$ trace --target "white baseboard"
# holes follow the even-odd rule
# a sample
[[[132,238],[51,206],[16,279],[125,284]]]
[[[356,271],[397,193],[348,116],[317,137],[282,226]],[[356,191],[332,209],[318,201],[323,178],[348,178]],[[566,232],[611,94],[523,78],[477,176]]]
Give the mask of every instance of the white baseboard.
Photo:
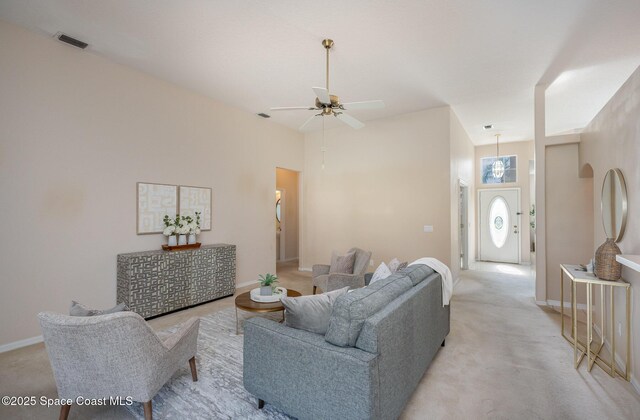
[[[0,353],[8,352],[9,351],[20,348],[39,343],[43,341],[43,336],[41,335],[39,336],[33,337],[5,344],[0,346]]]
[[[293,257],[295,258],[291,258],[285,259],[277,260],[278,263],[283,263],[290,262],[298,260],[298,257]]]
[[[561,305],[560,301],[556,300],[537,301],[536,299],[535,303],[540,306],[560,307]],[[564,304],[564,309],[570,311],[571,307],[571,302],[565,301]],[[581,303],[577,304],[577,309],[584,310],[588,309],[586,304],[579,304]]]
[[[236,286],[236,288],[241,288],[256,284],[258,284],[258,281],[256,280],[249,280],[251,281],[246,281],[241,283],[237,283]]]
[[[312,272],[312,270],[313,269],[304,267],[300,267],[299,266],[298,271],[307,272]]]
[[[634,388],[637,393],[640,394],[640,383],[631,372],[630,378],[630,382]],[[623,371],[623,366],[625,366],[625,362],[622,359],[617,352],[615,355],[615,363],[617,368],[621,371]],[[597,324],[593,326],[594,331],[602,338],[602,332]],[[606,336],[604,340],[604,345],[607,350],[611,353],[611,348]]]

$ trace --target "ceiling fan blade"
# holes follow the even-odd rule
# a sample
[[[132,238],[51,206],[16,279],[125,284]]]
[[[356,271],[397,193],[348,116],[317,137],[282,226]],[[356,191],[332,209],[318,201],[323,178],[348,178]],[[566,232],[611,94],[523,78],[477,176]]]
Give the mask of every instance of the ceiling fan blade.
[[[269,109],[272,111],[280,111],[299,110],[315,110],[317,109],[312,107],[306,106],[302,106],[298,107],[273,107]]]
[[[340,120],[355,129],[359,129],[363,127],[364,127],[365,124],[353,117],[345,113],[335,113],[334,115]]]
[[[331,100],[328,92],[327,89],[320,87],[313,87],[312,89],[321,103],[326,104],[330,104]]]
[[[346,103],[342,103],[343,109],[348,110],[374,109],[380,109],[385,107],[384,101],[380,100],[372,100],[370,101],[350,102]]]
[[[316,117],[321,114],[316,114],[307,119],[299,128],[301,130],[302,130]]]

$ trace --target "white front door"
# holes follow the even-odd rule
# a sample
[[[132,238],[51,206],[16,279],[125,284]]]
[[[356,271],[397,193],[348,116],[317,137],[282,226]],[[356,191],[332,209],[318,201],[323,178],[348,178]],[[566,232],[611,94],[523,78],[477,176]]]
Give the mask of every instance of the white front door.
[[[514,188],[510,189],[480,190],[479,195],[480,255],[480,260],[487,261],[513,263],[519,263],[520,253],[520,212],[519,208],[520,198],[520,189]]]

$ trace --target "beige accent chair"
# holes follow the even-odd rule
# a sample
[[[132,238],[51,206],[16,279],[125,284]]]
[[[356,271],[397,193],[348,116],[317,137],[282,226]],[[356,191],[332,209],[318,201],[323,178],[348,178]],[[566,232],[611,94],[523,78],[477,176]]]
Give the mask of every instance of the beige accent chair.
[[[133,312],[127,311],[104,315],[85,317],[68,316],[46,312],[38,314],[46,347],[56,382],[59,398],[74,400],[80,396],[86,399],[97,399],[115,397],[130,397],[135,401],[143,403],[145,419],[152,419],[152,398],[180,367],[189,362],[193,381],[198,381],[195,359],[199,326],[199,318],[193,318],[180,325],[177,331],[162,338],[154,332],[141,316]],[[61,406],[60,419],[67,419],[71,404]]]
[[[353,289],[365,286],[364,276],[370,261],[372,253],[355,247],[349,250],[348,253],[355,251],[355,261],[353,274],[334,273],[330,273],[330,265],[320,264],[313,265],[312,270],[313,294],[315,294],[318,287],[324,292],[328,292],[348,286]]]

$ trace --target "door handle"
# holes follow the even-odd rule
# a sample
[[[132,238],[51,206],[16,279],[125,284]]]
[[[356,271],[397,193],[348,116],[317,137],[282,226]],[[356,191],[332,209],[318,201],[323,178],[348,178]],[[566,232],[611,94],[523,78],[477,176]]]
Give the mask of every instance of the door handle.
[[[518,226],[516,225],[512,226],[514,227],[514,234],[518,234],[519,233]]]

